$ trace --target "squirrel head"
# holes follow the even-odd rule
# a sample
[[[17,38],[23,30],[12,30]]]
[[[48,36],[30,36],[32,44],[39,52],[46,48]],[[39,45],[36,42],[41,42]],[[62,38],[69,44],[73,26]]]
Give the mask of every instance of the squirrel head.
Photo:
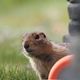
[[[36,57],[34,56],[38,56],[46,52],[46,53],[49,52],[49,47],[51,47],[50,42],[50,40],[49,42],[46,36],[43,32],[34,32],[30,33],[26,33],[23,39],[23,46],[26,52],[28,52],[28,55]]]

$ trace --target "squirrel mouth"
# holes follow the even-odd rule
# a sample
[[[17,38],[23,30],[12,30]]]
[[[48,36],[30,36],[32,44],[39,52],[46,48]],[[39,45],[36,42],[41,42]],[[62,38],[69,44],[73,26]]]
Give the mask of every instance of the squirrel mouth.
[[[33,52],[33,51],[30,47],[28,43],[24,44],[24,49],[28,52]]]
[[[27,52],[33,52],[33,50],[31,49],[26,49]]]

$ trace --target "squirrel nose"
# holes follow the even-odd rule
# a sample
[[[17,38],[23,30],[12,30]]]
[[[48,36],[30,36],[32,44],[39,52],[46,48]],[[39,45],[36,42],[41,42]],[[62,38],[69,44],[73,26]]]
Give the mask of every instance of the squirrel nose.
[[[27,43],[25,43],[24,46],[25,49],[28,49],[29,48],[29,44]]]

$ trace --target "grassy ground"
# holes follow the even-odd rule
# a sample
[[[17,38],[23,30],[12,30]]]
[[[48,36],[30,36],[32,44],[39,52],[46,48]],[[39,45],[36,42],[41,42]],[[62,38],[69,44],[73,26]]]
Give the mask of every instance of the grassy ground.
[[[17,44],[14,44],[16,40],[11,39],[13,40],[9,40],[5,39],[7,40],[1,43],[0,44],[0,80],[38,80],[38,78],[35,73],[32,69],[30,65],[29,64],[28,60],[24,57],[22,53],[22,49],[20,45],[19,46],[18,42],[20,43],[18,39],[18,41]]]
[[[20,65],[22,66],[18,65],[12,65],[6,64],[8,65],[1,65],[0,68],[0,80],[38,80],[38,76],[37,78],[36,76],[32,70],[27,68],[25,67],[27,66],[24,66]]]

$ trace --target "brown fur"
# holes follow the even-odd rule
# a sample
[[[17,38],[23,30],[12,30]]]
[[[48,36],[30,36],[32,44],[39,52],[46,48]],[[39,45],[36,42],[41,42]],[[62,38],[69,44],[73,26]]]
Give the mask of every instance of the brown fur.
[[[42,80],[48,79],[48,77],[50,70],[55,63],[57,61],[61,58],[69,54],[69,50],[67,49],[65,45],[67,44],[63,45],[64,44],[60,45],[53,43],[47,39],[46,35],[44,33],[40,32],[34,32],[32,33],[27,33],[24,37],[23,41],[23,45],[26,51],[27,52],[29,52],[24,54],[27,55],[30,60],[32,66],[35,71],[36,71],[40,78]]]

